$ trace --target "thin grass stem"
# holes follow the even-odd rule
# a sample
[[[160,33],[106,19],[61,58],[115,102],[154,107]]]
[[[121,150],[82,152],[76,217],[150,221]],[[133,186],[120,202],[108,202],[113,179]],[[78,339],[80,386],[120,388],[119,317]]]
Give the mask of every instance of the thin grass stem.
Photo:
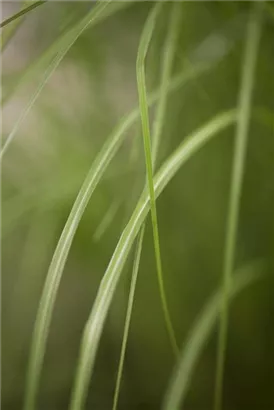
[[[187,394],[195,368],[205,345],[213,331],[215,325],[220,314],[222,301],[222,287],[208,302],[203,309],[192,327],[184,344],[184,348],[181,352],[180,358],[173,371],[171,379],[164,398],[162,410],[183,410]],[[236,271],[232,276],[231,287],[229,290],[229,298],[232,299],[248,286],[263,278],[265,265],[264,261],[254,261]]]
[[[13,85],[1,96],[1,101],[2,105],[6,104],[9,99],[14,95],[15,91],[17,92],[24,86],[29,83],[32,83],[35,76],[43,70],[45,72],[47,68],[55,57],[65,45],[67,43],[68,37],[72,36],[73,33],[76,29],[87,16],[85,16],[74,24],[71,28],[72,21],[65,22],[64,26],[64,30],[46,50],[42,52],[36,60],[31,61],[30,65],[26,68],[22,74],[19,79],[15,80]],[[109,17],[110,17],[119,11],[130,7],[131,3],[127,2],[121,2],[111,1],[108,6],[97,15],[96,19],[92,20],[87,28],[93,27],[102,22]],[[94,8],[94,4],[90,7]]]
[[[137,235],[150,210],[150,198],[146,188],[142,194],[128,223],[122,233],[102,280],[90,314],[83,333],[75,378],[69,410],[78,410],[83,408],[88,392],[88,387],[93,370],[101,336],[106,318],[125,263],[132,246]],[[186,138],[175,151],[161,167],[157,173],[154,180],[155,192],[157,198],[181,167],[185,163],[210,140],[219,133],[235,122],[236,116],[235,111],[233,110],[219,115],[201,127]]]
[[[145,61],[147,53],[152,36],[158,14],[163,3],[157,3],[154,7],[149,15],[144,27],[139,46],[136,65],[137,81],[139,100],[140,113],[142,126],[147,178],[150,200],[151,212],[151,216],[153,232],[155,256],[160,295],[166,325],[172,348],[176,357],[180,351],[179,350],[169,311],[164,287],[159,234],[157,213],[153,180],[153,168],[151,148],[151,141],[148,108],[145,75]]]
[[[13,18],[12,24],[9,25],[9,27],[6,27],[5,30],[2,30],[1,35],[1,41],[0,48],[2,53],[8,44],[10,40],[14,35],[24,20],[24,18],[14,20]],[[27,7],[29,3],[29,0],[23,0],[22,3],[21,7],[21,11]]]
[[[255,78],[255,71],[259,47],[262,19],[261,6],[256,3],[252,7],[247,29],[247,35],[242,70],[241,84],[239,96],[237,125],[236,132],[234,150],[234,157],[232,169],[230,195],[228,212],[224,255],[223,278],[223,292],[218,341],[216,374],[214,398],[214,410],[221,410],[223,398],[223,388],[225,361],[227,342],[229,307],[229,293],[231,286],[232,274],[234,267],[240,204],[241,198],[248,133],[251,114],[251,106],[252,94]]]
[[[38,385],[41,374],[42,367],[53,309],[67,258],[77,229],[91,196],[102,177],[110,162],[120,147],[126,134],[126,132],[139,118],[139,109],[137,108],[130,113],[114,130],[106,141],[96,159],[93,163],[81,188],[74,203],[57,245],[48,271],[39,306],[34,327],[30,352],[30,357],[27,378],[25,405],[25,410],[32,410],[36,399]],[[169,92],[174,91],[194,75],[202,73],[206,66],[198,66],[196,70],[178,75],[174,77],[170,84]],[[149,104],[151,105],[159,99],[159,90],[157,90],[149,97]]]
[[[15,123],[10,133],[5,141],[1,150],[0,157],[0,161],[2,161],[3,156],[13,140],[21,125],[30,111],[34,104],[37,99],[52,75],[64,57],[82,33],[92,22],[98,18],[98,17],[108,5],[111,0],[106,0],[105,2],[101,2],[97,3],[87,15],[70,31],[68,33],[64,40],[61,48],[50,63],[45,72],[42,79],[37,88],[34,92],[31,97],[18,119]]]
[[[102,219],[95,231],[93,236],[93,240],[96,242],[100,241],[102,237],[105,233],[113,221],[121,205],[121,201],[117,200],[112,203]]]
[[[137,241],[136,250],[134,259],[132,277],[130,287],[126,317],[123,336],[121,351],[118,368],[116,383],[113,404],[112,410],[117,410],[119,395],[123,369],[126,350],[127,343],[130,324],[135,293],[136,286],[141,255],[144,235],[145,229],[145,223],[144,223],[138,236]]]
[[[181,5],[177,3],[174,3],[171,10],[169,20],[167,37],[163,49],[163,64],[160,85],[160,91],[159,102],[157,106],[155,118],[153,125],[152,152],[152,161],[154,166],[155,166],[160,140],[163,129],[169,85],[171,77],[173,61],[175,53],[180,24],[181,14]],[[134,264],[129,297],[124,331],[120,358],[115,389],[113,405],[113,410],[117,410],[123,368],[130,321],[137,279],[139,262],[136,269],[135,268],[136,264]],[[138,253],[138,249],[140,249],[139,253],[141,254],[143,239],[145,228],[145,221],[137,240],[137,251],[136,260]]]
[[[152,136],[152,163],[154,169],[156,165],[156,160],[158,153],[159,145],[164,126],[166,113],[168,92],[169,85],[172,74],[173,65],[180,28],[182,4],[178,3],[174,3],[171,9],[168,26],[168,31],[165,43],[162,51],[163,59],[163,64],[160,81],[160,95],[154,122],[153,121]]]
[[[47,2],[45,1],[40,1],[40,0],[33,3],[26,7],[25,7],[17,13],[8,18],[2,22],[0,24],[0,28],[2,28],[11,23],[17,19],[25,15],[36,8]]]

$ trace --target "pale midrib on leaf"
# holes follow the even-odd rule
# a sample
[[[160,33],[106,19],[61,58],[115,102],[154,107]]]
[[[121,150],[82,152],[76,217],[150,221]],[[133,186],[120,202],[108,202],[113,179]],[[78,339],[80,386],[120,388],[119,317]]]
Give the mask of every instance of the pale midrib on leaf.
[[[243,61],[241,82],[239,98],[237,124],[234,149],[234,157],[232,169],[231,183],[225,242],[223,274],[223,296],[220,320],[220,325],[218,342],[214,405],[214,410],[221,410],[222,406],[222,397],[226,349],[227,343],[228,316],[229,304],[229,295],[235,261],[235,251],[236,247],[239,213],[242,187],[249,125],[251,114],[251,106],[252,92],[255,79],[255,70],[258,53],[262,19],[260,4],[255,3],[251,7],[250,18],[248,24],[245,51]]]

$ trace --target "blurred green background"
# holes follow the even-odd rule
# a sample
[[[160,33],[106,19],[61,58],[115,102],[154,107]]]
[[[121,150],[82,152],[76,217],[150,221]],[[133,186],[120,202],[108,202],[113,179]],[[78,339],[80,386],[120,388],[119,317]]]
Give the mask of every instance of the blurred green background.
[[[3,160],[2,171],[2,407],[7,410],[22,408],[31,335],[45,276],[60,234],[79,189],[94,159],[111,131],[123,116],[138,104],[135,63],[140,36],[152,2],[125,2],[119,11],[80,36],[53,75],[18,131]],[[231,306],[224,392],[224,410],[269,410],[274,408],[274,304],[273,300],[274,232],[274,9],[271,2],[266,5],[257,67],[240,214],[236,260],[236,268],[257,260],[265,261],[266,277],[239,295]],[[82,333],[102,277],[124,227],[142,190],[145,174],[143,146],[139,123],[130,132],[95,192],[80,224],[69,255],[54,312],[39,393],[39,409],[61,410],[68,407]],[[226,219],[235,129],[231,127],[209,143],[182,168],[157,202],[162,255],[167,295],[176,332],[182,345],[192,325],[208,299],[219,286],[221,279]],[[186,136],[221,111],[235,107],[238,99],[246,27],[251,2],[182,2],[182,23],[175,61],[175,72],[204,61],[212,61],[211,68],[170,95],[158,163],[162,163]],[[164,324],[158,289],[150,219],[146,231],[126,356],[119,409],[159,409],[173,368],[174,362]],[[2,57],[3,140],[8,135],[40,79],[43,69],[35,68],[35,63],[66,29],[86,14],[93,5],[89,2],[49,2],[25,16],[4,50]],[[126,266],[107,320],[86,407],[100,410],[111,409],[123,331],[132,264],[132,255]],[[217,328],[204,350],[190,385],[185,410],[212,409],[216,360]],[[157,24],[147,62],[148,89],[152,91],[159,83],[161,56],[171,2],[167,2]],[[20,3],[2,2],[3,16],[7,17],[18,10]]]

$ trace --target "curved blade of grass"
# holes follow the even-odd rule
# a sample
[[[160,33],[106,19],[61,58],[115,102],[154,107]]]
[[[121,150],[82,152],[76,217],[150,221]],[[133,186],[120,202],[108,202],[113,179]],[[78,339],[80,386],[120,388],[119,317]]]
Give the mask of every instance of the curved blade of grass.
[[[247,35],[245,51],[243,62],[241,85],[238,105],[239,107],[234,152],[234,157],[232,170],[230,194],[225,243],[223,274],[223,296],[217,352],[217,362],[215,386],[214,405],[215,410],[220,410],[222,406],[222,395],[227,338],[229,306],[229,292],[232,274],[234,268],[236,243],[243,177],[247,142],[251,112],[251,101],[254,82],[257,57],[258,56],[262,17],[261,6],[255,3],[252,9],[247,29]]]
[[[197,63],[206,62],[210,65],[219,61],[228,54],[228,53],[233,47],[235,43],[239,38],[239,28],[242,24],[242,15],[240,15],[230,21],[220,30],[214,31],[205,38],[194,50],[191,54],[190,59],[191,62],[197,64]],[[2,91],[1,101],[4,105],[18,88],[33,80],[33,77],[37,75],[38,72],[48,66],[55,55],[63,46],[64,41],[66,41],[66,36],[75,28],[73,28],[63,32],[56,40],[36,61],[32,62],[28,68],[24,72],[22,76],[4,93]],[[98,15],[97,19],[93,20],[90,26],[94,26],[121,9],[129,6],[133,3],[127,2],[113,2]],[[217,48],[214,46],[216,42],[216,38],[220,38],[223,44],[223,48]]]
[[[60,49],[53,60],[51,62],[46,70],[40,83],[37,88],[34,92],[29,101],[16,122],[12,130],[8,136],[2,148],[0,158],[1,160],[8,147],[12,141],[21,124],[28,114],[35,102],[38,97],[57,67],[69,50],[79,37],[85,29],[87,29],[90,24],[96,20],[103,10],[107,7],[111,0],[107,0],[103,2],[96,3],[89,13],[71,30],[65,38]]]
[[[27,409],[27,405],[30,400],[34,403],[40,377],[52,313],[63,271],[73,239],[83,214],[93,192],[100,180],[108,165],[118,150],[122,143],[126,132],[139,119],[139,109],[137,108],[124,118],[104,144],[101,151],[92,165],[90,170],[78,194],[57,245],[48,271],[39,306],[35,323],[31,347],[26,386],[25,408]],[[190,79],[203,73],[219,61],[220,56],[216,55],[210,63],[201,64],[175,76],[169,84],[168,92],[173,92],[186,83]],[[148,104],[153,105],[159,98],[161,91],[157,90],[149,96]]]
[[[130,113],[117,127],[107,140],[98,156],[92,165],[90,170],[78,194],[64,228],[56,248],[48,271],[39,306],[35,323],[31,348],[26,387],[25,410],[32,410],[34,405],[45,352],[46,345],[52,313],[63,271],[74,236],[87,205],[93,192],[100,180],[108,165],[118,150],[122,143],[126,132],[139,118],[139,109],[137,108]],[[169,92],[174,91],[185,83],[189,78],[203,72],[208,66],[199,66],[194,70],[175,76],[169,87]],[[148,102],[151,106],[159,97],[159,89],[151,94]]]
[[[70,406],[70,410],[78,410],[83,408],[87,393],[88,386],[94,365],[96,355],[105,320],[117,285],[124,265],[133,243],[150,209],[150,199],[146,189],[142,195],[130,219],[121,236],[101,283],[90,315],[84,330],[81,345],[77,371]],[[155,177],[154,183],[156,198],[160,195],[166,186],[183,164],[189,159],[204,145],[220,132],[225,129],[235,121],[236,117],[235,110],[220,114],[184,140],[164,164],[157,173]]]
[[[81,22],[88,16],[86,16],[82,20],[76,22],[73,27],[69,26],[67,30],[59,36],[51,46],[35,61],[28,67],[20,78],[11,89],[11,90],[2,97],[2,104],[6,103],[6,102],[20,87],[33,80],[33,76],[34,76],[39,72],[49,66],[53,58],[65,47],[68,42],[70,37],[73,37],[73,33],[80,29]],[[101,10],[100,14],[97,14],[96,19],[93,19],[90,23],[89,28],[94,26],[100,23],[117,12],[131,5],[131,2],[121,2],[111,1],[107,7]]]
[[[24,16],[35,8],[45,3],[47,1],[38,1],[28,6],[29,2],[29,0],[23,0],[22,3],[21,10],[1,23],[0,27],[2,28],[9,24],[9,27],[6,27],[5,30],[2,30],[1,37],[1,44],[0,46],[2,52],[7,45],[9,41],[15,33],[24,19],[18,17],[24,17]]]
[[[172,92],[182,86],[188,81],[204,73],[214,66],[228,54],[232,47],[231,39],[227,37],[227,33],[218,32],[212,33],[197,46],[190,55],[190,61],[192,61],[192,70],[186,70],[173,77],[171,83],[170,81],[168,92]],[[13,228],[18,219],[23,216],[26,212],[31,210],[35,205],[35,195],[31,194],[31,198],[28,198],[29,193],[26,193],[23,203],[26,204],[23,209],[17,207],[17,198],[12,198],[8,207],[9,209],[13,209],[12,218],[5,218],[5,221],[10,220],[4,227],[5,232]],[[91,25],[95,25],[112,14],[124,5],[128,5],[130,3],[116,2],[111,2],[107,8],[94,20],[93,20]],[[47,62],[51,56],[51,52],[58,50],[66,40],[66,36],[62,35],[52,46],[38,62],[36,66],[38,68]],[[215,48],[215,52],[210,54],[210,57],[206,54],[206,61],[203,60],[205,56],[203,52],[203,48],[206,47],[206,49],[210,48],[211,43],[214,49],[215,37],[217,34],[222,37],[223,48],[220,50]],[[153,104],[159,97],[159,89],[151,94],[148,101],[149,105]],[[129,121],[127,129],[137,120],[139,114],[137,109],[137,115],[134,119],[133,111],[128,115],[132,115],[132,122]],[[29,73],[31,78],[34,73],[35,66],[32,70],[27,70],[27,77]],[[45,201],[50,205],[51,201],[48,200],[48,193],[43,199],[43,205]],[[109,141],[114,138],[114,134],[110,137]],[[39,197],[43,198],[43,190]],[[121,131],[118,126],[117,133]],[[123,128],[123,121],[121,124],[121,128]],[[52,196],[52,200],[56,197]],[[125,123],[128,120],[124,119]],[[9,228],[6,227],[8,223]]]
[[[161,73],[160,86],[160,95],[159,102],[157,106],[157,110],[153,124],[152,137],[152,163],[154,169],[158,152],[160,139],[163,129],[165,117],[167,102],[168,90],[170,81],[172,74],[172,69],[176,48],[180,28],[181,14],[182,6],[178,3],[174,3],[172,6],[168,27],[168,32],[163,51],[163,68]]]
[[[25,7],[17,13],[8,18],[2,22],[0,24],[0,28],[2,28],[11,23],[17,19],[23,16],[36,8],[47,2],[45,1],[40,1],[40,0],[33,3],[27,7]]]
[[[206,343],[213,331],[214,327],[221,312],[222,297],[223,297],[221,288],[209,301],[204,308],[195,324],[191,330],[182,350],[180,359],[173,372],[164,400],[162,410],[182,410],[186,396],[195,367]],[[237,272],[231,282],[229,290],[229,298],[233,298],[248,286],[252,284],[263,277],[262,273],[264,265],[260,262],[256,262],[244,267]]]
[[[94,241],[99,242],[102,237],[114,219],[115,216],[121,204],[121,201],[115,200],[111,205],[102,219],[94,233],[93,238]]]
[[[109,152],[112,152],[112,149],[116,149],[116,143],[119,144],[117,149],[113,155],[117,152],[125,136],[126,131],[130,129],[139,118],[139,109],[137,108],[131,111],[128,115],[123,118],[115,130],[104,145],[103,150],[109,144],[113,144]],[[23,202],[21,195],[11,199],[9,204],[6,207],[13,210],[14,216],[9,223],[12,228],[14,224],[16,224],[18,219],[35,206],[35,194],[26,192]],[[184,85],[194,77],[201,75],[210,69],[211,65],[199,63],[191,69],[185,70],[172,78],[169,84],[168,93],[174,92]],[[44,187],[39,194],[40,199],[44,196],[42,202],[45,203],[45,200],[49,204],[54,198],[54,204],[60,195],[58,192],[51,197],[50,202],[48,199],[48,191],[45,197],[44,192]],[[149,95],[149,99],[148,101],[150,107],[159,99],[159,88]],[[18,206],[16,201],[20,200],[16,198],[20,198],[21,202],[24,204],[24,208]],[[7,231],[6,225],[3,231]],[[104,156],[102,151],[100,155]],[[112,143],[111,141],[115,139]],[[105,165],[107,166],[109,162]]]
[[[172,72],[172,66],[176,48],[178,33],[179,33],[181,12],[180,14],[181,7],[179,3],[174,3],[171,10],[169,20],[167,37],[164,45],[163,56],[163,66],[161,75],[159,103],[158,102],[154,123],[153,121],[152,156],[153,167],[155,165],[160,139],[163,128],[169,84]],[[134,264],[132,278],[130,288],[128,304],[124,331],[123,335],[121,352],[120,356],[116,383],[114,395],[113,410],[117,410],[121,382],[125,355],[129,329],[134,297],[137,279],[140,255],[141,253],[145,228],[145,222],[144,222],[137,240],[136,257]]]
[[[178,356],[179,350],[169,311],[164,287],[159,234],[157,212],[153,180],[153,169],[151,147],[151,141],[148,110],[146,86],[145,75],[145,60],[158,14],[163,3],[156,3],[156,4],[149,15],[144,27],[139,46],[136,65],[137,81],[138,90],[141,121],[142,123],[143,138],[148,186],[150,199],[151,216],[153,232],[155,256],[160,294],[164,317],[169,337],[174,355]]]
[[[125,355],[128,336],[131,317],[134,299],[135,291],[137,280],[139,267],[142,248],[143,240],[145,229],[145,224],[143,224],[137,240],[136,250],[134,259],[133,268],[132,278],[131,282],[127,309],[126,316],[124,331],[122,343],[121,352],[118,369],[114,397],[113,405],[112,409],[117,410],[118,401],[123,369]]]

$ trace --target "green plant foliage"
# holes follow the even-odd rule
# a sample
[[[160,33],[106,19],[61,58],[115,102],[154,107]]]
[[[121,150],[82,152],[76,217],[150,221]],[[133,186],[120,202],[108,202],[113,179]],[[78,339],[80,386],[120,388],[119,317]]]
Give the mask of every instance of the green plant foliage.
[[[153,134],[152,165],[155,165],[160,141],[161,134],[162,134],[168,94],[168,87],[172,71],[172,66],[178,38],[180,19],[180,7],[175,3],[172,7],[170,14],[167,37],[164,46],[164,52],[159,101],[153,125]],[[142,227],[137,241],[136,256],[134,262],[132,278],[131,283],[124,331],[120,358],[115,389],[113,405],[113,410],[117,409],[123,369],[130,322],[136,285],[144,234],[145,228],[145,222]],[[162,299],[165,304],[163,307],[166,308],[166,300],[162,280],[160,276],[160,292],[162,292]]]
[[[137,73],[137,79],[139,98],[139,102],[143,136],[145,157],[146,164],[147,180],[150,198],[151,215],[153,230],[155,257],[161,298],[166,325],[170,339],[172,348],[176,357],[179,351],[175,335],[170,316],[165,293],[163,279],[163,273],[161,257],[160,244],[157,213],[156,208],[155,195],[153,183],[153,166],[151,148],[151,142],[149,120],[147,99],[145,77],[145,60],[157,16],[160,10],[162,3],[157,3],[149,16],[144,28],[138,51],[136,67]]]
[[[170,385],[167,391],[164,401],[163,409],[167,410],[172,408],[173,410],[182,409],[186,394],[189,387],[194,369],[202,350],[213,329],[215,323],[220,313],[223,296],[223,289],[213,296],[203,309],[200,316],[193,327],[183,348],[180,360],[171,379]],[[258,262],[248,265],[235,274],[235,277],[231,280],[228,298],[236,297],[235,296],[251,284],[262,278],[262,273],[264,269],[264,263]]]
[[[108,165],[119,148],[126,130],[136,121],[139,115],[138,108],[127,117],[121,123],[113,133],[107,140],[98,156],[94,162],[83,184],[76,199],[68,219],[63,230],[50,265],[41,300],[37,316],[35,329],[34,330],[29,369],[29,375],[27,383],[27,392],[29,392],[26,401],[26,408],[30,408],[30,400],[33,404],[39,377],[41,371],[47,336],[49,329],[49,325],[53,310],[54,304],[66,261],[75,233],[83,214],[92,194]],[[176,78],[171,84],[170,89],[177,87],[179,82],[183,82],[187,79],[185,75]],[[157,92],[152,95],[149,103],[153,103],[159,97]]]
[[[256,63],[258,54],[261,26],[261,6],[255,5],[254,10],[251,11],[250,21],[248,25],[246,46],[242,72],[242,80],[239,97],[239,105],[234,158],[231,181],[231,188],[228,213],[223,275],[223,298],[219,338],[216,377],[215,398],[215,410],[220,410],[222,406],[222,394],[226,348],[227,341],[228,315],[229,295],[231,284],[231,278],[234,265],[238,223],[241,194],[243,179],[244,165],[251,112],[251,100],[254,83]]]
[[[274,185],[273,92],[274,40],[273,7],[269,2],[131,2],[127,1],[65,2],[22,2],[3,2],[1,30],[2,72],[1,82],[2,126],[1,170],[2,174],[2,404],[5,409],[77,410],[92,409],[169,410],[190,409],[215,410],[274,409],[272,390],[273,344],[273,307]]]
[[[85,30],[93,24],[97,22],[99,17],[101,21],[101,15],[108,5],[110,1],[106,1],[97,3],[86,16],[63,36],[59,39],[58,44],[55,44],[54,49],[57,48],[57,54],[54,55],[54,57],[46,67],[43,77],[37,88],[31,97],[28,103],[22,112],[20,116],[14,126],[12,130],[5,141],[1,151],[1,159],[10,144],[25,118],[28,114],[34,104],[36,100],[47,83],[49,79],[56,69],[64,57],[75,42],[83,32]],[[48,60],[48,54],[51,55],[52,47],[43,60]],[[103,17],[108,17],[109,14],[107,14]],[[117,10],[113,9],[112,8],[112,12]]]
[[[116,287],[129,252],[135,238],[149,210],[149,196],[145,189],[126,227],[123,232],[100,285],[91,313],[84,330],[81,346],[78,368],[76,373],[75,384],[73,391],[70,408],[72,410],[82,408],[86,398],[89,381],[94,365],[96,355],[103,327]],[[182,165],[211,138],[219,132],[235,121],[235,112],[227,112],[213,119],[207,124],[191,135],[182,143],[165,164],[161,167],[154,180],[155,193],[156,197],[160,194],[165,187]]]

